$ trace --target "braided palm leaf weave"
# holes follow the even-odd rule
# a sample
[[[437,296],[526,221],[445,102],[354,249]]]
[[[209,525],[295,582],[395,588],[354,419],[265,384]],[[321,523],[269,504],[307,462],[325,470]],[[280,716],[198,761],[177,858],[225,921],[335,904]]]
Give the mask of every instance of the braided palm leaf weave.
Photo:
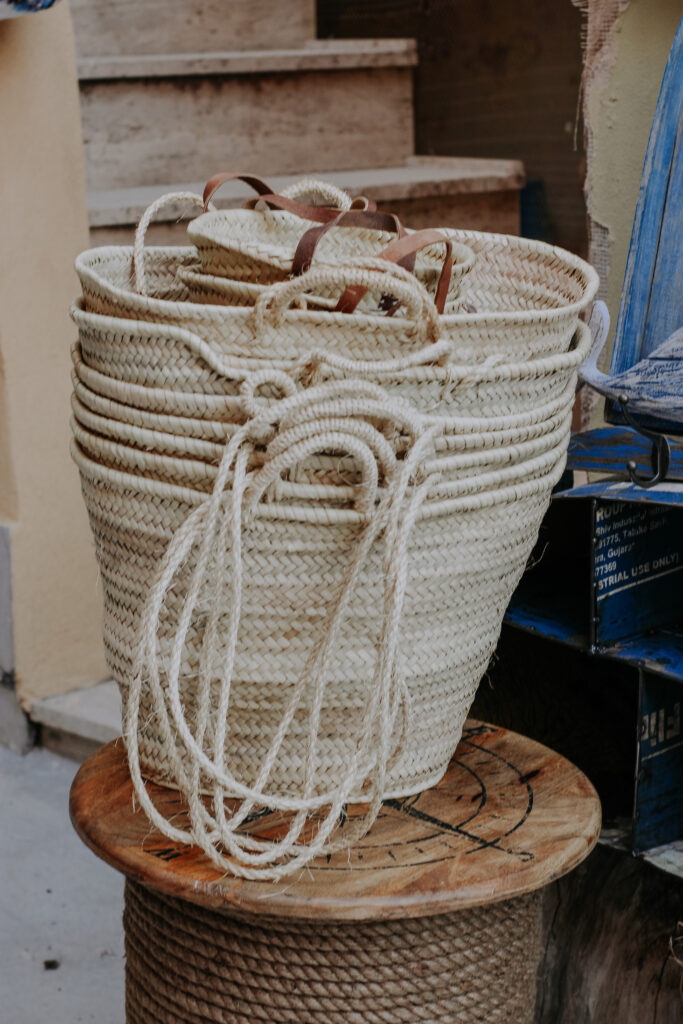
[[[588,330],[576,323],[595,286],[594,274],[583,262],[539,243],[466,233],[479,262],[491,264],[467,299],[482,311],[440,318],[424,286],[405,269],[375,258],[323,265],[262,291],[252,308],[189,303],[177,270],[196,259],[189,250],[146,250],[145,271],[152,296],[131,291],[131,250],[106,249],[84,254],[78,264],[84,295],[73,314],[80,331],[74,354],[73,443],[104,585],[106,654],[124,697],[124,734],[137,798],[153,824],[175,841],[195,843],[220,868],[250,878],[281,878],[318,855],[347,845],[370,828],[384,798],[419,792],[441,778],[457,744],[471,701],[497,641],[504,611],[531,551],[553,487],[563,472],[577,369],[589,346]],[[392,317],[291,308],[301,296],[351,286],[396,297],[404,314]],[[189,825],[166,820],[147,795],[145,777],[179,789],[188,800]],[[241,826],[250,814],[264,806],[291,814],[286,834],[275,840],[253,838]],[[336,825],[348,800],[366,800],[368,811],[340,836]],[[241,798],[239,809],[228,814],[223,798]]]

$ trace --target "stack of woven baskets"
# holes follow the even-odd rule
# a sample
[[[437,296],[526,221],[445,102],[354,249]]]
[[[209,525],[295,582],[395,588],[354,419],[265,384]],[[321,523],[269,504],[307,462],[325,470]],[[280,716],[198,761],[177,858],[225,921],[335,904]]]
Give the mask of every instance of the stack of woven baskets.
[[[590,343],[578,316],[596,293],[597,275],[584,261],[537,241],[449,229],[417,232],[324,184],[307,182],[280,197],[255,178],[261,201],[241,210],[214,212],[208,202],[222,175],[204,193],[204,213],[189,225],[191,247],[144,248],[144,233],[159,203],[141,220],[135,246],[86,251],[76,263],[84,294],[72,310],[80,335],[74,350],[73,443],[104,586],[106,656],[124,695],[124,734],[136,792],[151,821],[172,838],[198,844],[222,868],[247,877],[280,878],[319,854],[352,842],[371,825],[384,798],[409,795],[434,784],[444,774],[565,459],[577,371]],[[190,811],[187,824],[167,821],[146,793],[147,778],[183,791]],[[250,836],[247,821],[263,807],[284,812],[282,833],[270,841]],[[347,803],[361,799],[368,807],[341,831],[336,827]],[[306,191],[323,205],[303,204]]]

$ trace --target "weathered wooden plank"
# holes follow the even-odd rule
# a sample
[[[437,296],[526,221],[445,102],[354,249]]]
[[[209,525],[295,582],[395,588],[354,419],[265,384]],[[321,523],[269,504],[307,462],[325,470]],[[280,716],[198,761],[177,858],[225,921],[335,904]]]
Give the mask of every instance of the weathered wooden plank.
[[[625,501],[641,504],[680,506],[683,500],[683,483],[673,482],[666,482],[647,489],[627,481],[606,480],[573,488],[566,496],[579,498],[590,496],[601,496],[608,500]]]
[[[592,585],[595,601],[594,642],[601,647],[608,647],[625,637],[676,622],[683,614],[683,510],[659,506],[599,500],[595,501],[594,541],[592,548]]]
[[[683,883],[638,860],[599,846],[582,866],[548,890],[545,908],[545,956],[540,970],[536,1024],[681,1024],[681,969],[670,956],[669,941],[683,915]]]
[[[78,53],[83,56],[127,54],[143,54],[279,47],[300,44],[315,37],[316,32],[314,0],[228,0],[151,0],[70,0]]]
[[[183,78],[82,83],[81,92],[84,140],[89,188],[102,189],[191,181],[208,176],[226,165],[257,168],[263,174],[337,170],[365,165],[390,166],[404,160],[413,151],[412,80],[410,68],[377,68],[201,78]]]
[[[663,343],[683,322],[683,252],[680,241],[683,230],[683,93],[683,22],[680,23],[665,70],[649,140],[636,210],[623,288],[623,296],[616,331],[611,368],[612,374],[623,372]]]
[[[653,630],[644,635],[627,638],[612,646],[606,652],[610,657],[639,666],[651,674],[664,676],[683,682],[683,631],[674,627]]]
[[[652,445],[648,439],[629,428],[609,427],[573,435],[570,441],[567,464],[568,468],[575,470],[586,470],[592,472],[603,472],[620,473],[626,476],[626,464],[630,459],[634,459],[640,472],[651,472],[650,455]],[[670,446],[671,452],[669,475],[670,480],[683,479],[683,442],[672,439]],[[651,495],[650,500],[657,500]]]
[[[449,770],[438,785],[416,796],[386,802],[378,819],[368,835],[350,849],[312,863],[307,872],[279,883],[256,883],[221,874],[197,848],[175,844],[152,829],[141,809],[134,810],[126,757],[121,745],[109,744],[80,768],[71,791],[71,818],[80,836],[96,853],[114,867],[160,891],[210,907],[234,907],[249,913],[309,919],[354,920],[429,916],[507,899],[540,888],[580,863],[593,847],[600,827],[600,806],[592,786],[576,767],[552,751],[521,736],[470,720]],[[187,810],[177,793],[149,784],[150,796],[180,823]],[[272,838],[286,825],[282,815],[268,812],[249,825],[250,832]],[[362,806],[352,804],[348,809],[350,820]]]
[[[641,691],[641,719],[636,804],[637,810],[634,835],[634,849],[643,850],[683,838],[683,789],[680,782],[683,777],[683,738],[681,728],[682,680],[675,681],[643,672]]]

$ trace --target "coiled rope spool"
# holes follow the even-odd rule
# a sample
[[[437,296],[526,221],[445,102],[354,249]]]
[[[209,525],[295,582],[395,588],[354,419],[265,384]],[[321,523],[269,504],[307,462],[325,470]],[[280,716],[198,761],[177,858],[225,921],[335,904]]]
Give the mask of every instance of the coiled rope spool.
[[[339,924],[239,917],[198,907],[188,902],[161,895],[129,880],[126,884],[125,901],[127,1024],[381,1024],[514,1024],[532,1024],[541,928],[541,896],[536,892],[502,903],[426,918]]]
[[[110,743],[81,767],[71,790],[71,818],[79,834],[95,853],[126,875],[127,1024],[433,1024],[532,1024],[540,949],[541,888],[577,866],[594,847],[600,827],[600,805],[592,785],[576,767],[543,746],[509,731],[470,720],[446,776],[433,788],[415,796],[386,802],[370,832],[352,848],[314,861],[297,875],[276,884],[240,879],[217,869],[200,849],[171,841],[150,825],[143,810],[133,804],[133,788],[123,745]],[[149,785],[154,804],[182,824],[188,808],[178,792]],[[275,837],[288,826],[280,812],[266,812],[249,824],[254,834]],[[365,807],[349,805],[342,829],[352,826]]]

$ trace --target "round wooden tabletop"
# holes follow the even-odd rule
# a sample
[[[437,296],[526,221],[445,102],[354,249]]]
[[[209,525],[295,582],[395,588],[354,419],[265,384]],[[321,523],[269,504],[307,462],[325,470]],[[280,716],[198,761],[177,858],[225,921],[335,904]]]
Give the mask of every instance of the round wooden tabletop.
[[[98,856],[123,873],[163,893],[212,908],[272,916],[336,921],[427,916],[508,899],[540,888],[573,869],[588,855],[597,840],[601,818],[599,798],[589,780],[571,763],[549,749],[514,732],[469,720],[447,773],[438,785],[416,796],[386,801],[375,825],[362,841],[348,851],[315,861],[308,870],[277,883],[252,882],[221,874],[197,848],[175,844],[150,826],[142,810],[133,808],[133,792],[122,742],[109,743],[81,766],[72,785],[70,803],[72,823],[83,840]],[[186,810],[177,792],[149,784],[150,795],[166,817]],[[283,824],[280,814],[265,814],[249,825],[250,833],[272,837]]]

